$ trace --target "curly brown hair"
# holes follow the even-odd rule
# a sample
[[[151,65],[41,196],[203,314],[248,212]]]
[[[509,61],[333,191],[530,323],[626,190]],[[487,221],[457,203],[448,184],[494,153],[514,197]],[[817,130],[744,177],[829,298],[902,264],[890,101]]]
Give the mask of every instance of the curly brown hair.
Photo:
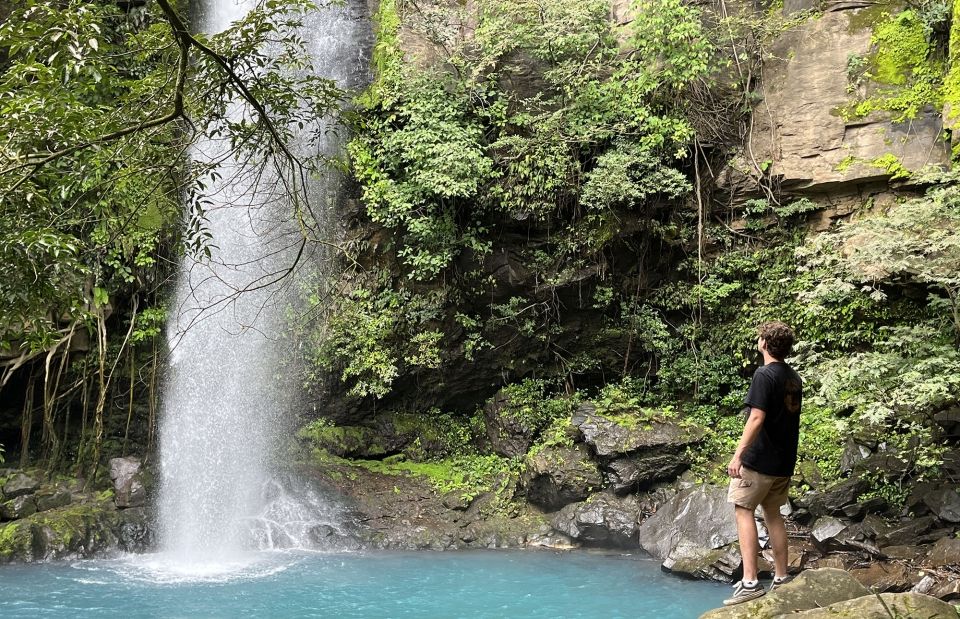
[[[762,338],[766,344],[767,352],[777,360],[782,360],[789,356],[795,340],[795,336],[793,330],[785,323],[778,321],[771,321],[760,324],[757,330],[760,338]]]

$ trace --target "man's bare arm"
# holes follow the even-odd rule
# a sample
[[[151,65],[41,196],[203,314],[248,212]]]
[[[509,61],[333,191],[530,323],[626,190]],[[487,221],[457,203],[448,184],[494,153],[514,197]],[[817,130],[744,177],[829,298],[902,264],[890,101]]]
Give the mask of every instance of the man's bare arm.
[[[763,424],[765,417],[765,411],[757,408],[751,408],[750,415],[744,428],[742,436],[736,449],[735,453],[728,466],[727,470],[729,475],[734,478],[741,478],[741,457],[743,452],[757,437]]]

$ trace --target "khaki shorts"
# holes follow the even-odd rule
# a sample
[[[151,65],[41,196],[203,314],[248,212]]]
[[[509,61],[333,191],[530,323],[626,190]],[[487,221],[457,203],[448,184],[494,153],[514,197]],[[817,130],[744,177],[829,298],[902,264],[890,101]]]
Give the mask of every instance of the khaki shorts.
[[[754,511],[758,505],[763,505],[765,509],[777,509],[787,502],[790,477],[781,477],[766,475],[755,471],[744,466],[741,470],[741,478],[731,478],[728,493],[728,502]]]

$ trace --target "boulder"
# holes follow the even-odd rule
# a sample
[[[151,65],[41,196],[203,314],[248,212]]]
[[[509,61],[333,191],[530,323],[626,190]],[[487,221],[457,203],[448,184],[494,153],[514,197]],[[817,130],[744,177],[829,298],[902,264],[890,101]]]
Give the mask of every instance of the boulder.
[[[34,497],[30,495],[22,495],[0,504],[0,519],[7,520],[15,520],[27,517],[37,512],[37,505]]]
[[[51,490],[38,492],[35,496],[37,511],[41,512],[69,505],[72,499],[70,491],[64,488],[58,488]]]
[[[742,563],[742,557],[738,544],[732,544],[716,549],[707,549],[701,544],[682,539],[677,546],[672,549],[662,564],[662,569],[690,578],[728,582],[733,581],[735,573],[739,570]],[[770,567],[760,566],[761,571]]]
[[[882,549],[883,555],[890,559],[910,561],[916,561],[926,554],[927,550],[914,545],[901,545],[897,546],[887,546]]]
[[[939,486],[925,493],[922,497],[924,503],[937,518],[944,522],[953,523],[960,523],[960,493],[958,493],[957,488],[952,486]]]
[[[609,482],[615,492],[620,493],[636,492],[646,489],[655,482],[673,480],[683,472],[688,466],[680,454],[639,454],[613,460],[604,467]]]
[[[818,492],[804,497],[804,502],[809,512],[816,517],[829,515],[834,516],[844,515],[844,507],[858,502],[859,496],[869,490],[869,482],[859,477],[853,477],[836,484],[822,492]]]
[[[726,489],[714,486],[700,485],[683,490],[665,503],[642,524],[638,532],[639,543],[646,552],[664,561],[664,568],[676,571],[696,577],[715,578],[726,581],[739,565],[739,552],[731,549],[716,552],[738,540],[733,506],[726,501]],[[728,564],[734,560],[738,564],[731,569]]]
[[[771,618],[804,610],[817,608],[868,595],[869,591],[847,572],[838,569],[824,568],[801,572],[795,579],[763,597],[733,606],[712,610],[702,615],[700,619],[752,619]],[[860,615],[848,615],[859,618]]]
[[[813,525],[810,530],[810,534],[811,538],[821,549],[825,550],[831,545],[837,541],[838,536],[842,535],[847,530],[847,525],[838,519],[830,516],[825,516],[818,519]]]
[[[953,578],[933,588],[928,594],[943,600],[955,600],[960,599],[960,579]]]
[[[525,471],[521,477],[521,484],[529,501],[547,511],[555,511],[570,503],[582,501],[601,488],[603,483],[598,466],[591,458],[587,448],[580,443],[571,447],[565,446],[548,446],[527,458]]]
[[[856,465],[871,455],[871,450],[867,447],[857,443],[849,438],[846,443],[841,457],[840,466],[841,472],[848,473],[852,471]]]
[[[2,488],[3,496],[7,499],[11,499],[25,495],[34,493],[40,486],[40,482],[23,473],[17,473],[4,483]]]
[[[934,619],[955,619],[957,612],[951,605],[928,595],[912,593],[886,593],[875,595],[869,595],[837,603],[824,607],[786,615],[800,619],[835,619],[839,617],[854,617],[858,619],[888,619],[892,617]]]
[[[579,407],[573,418],[572,423],[582,433],[584,442],[592,447],[599,457],[612,457],[644,450],[677,451],[702,439],[704,432],[701,428],[682,426],[674,422],[646,420],[637,415],[626,414],[614,416],[608,416],[598,413],[594,405],[587,403]]]
[[[935,543],[927,555],[924,563],[932,567],[956,566],[960,565],[960,539],[949,537],[944,537]]]
[[[914,518],[892,525],[888,530],[877,537],[877,541],[880,547],[891,546],[906,545],[919,543],[920,536],[929,531],[933,526],[934,522],[934,518],[930,516],[924,516],[926,517]]]
[[[507,457],[515,457],[523,455],[529,450],[538,431],[542,429],[532,415],[523,414],[523,410],[511,405],[511,399],[502,389],[484,406],[484,418],[487,436],[494,451],[500,455]]]
[[[145,491],[140,472],[141,463],[139,459],[134,457],[112,458],[109,463],[110,469],[110,477],[114,484],[116,507],[123,508],[142,506],[145,500]]]
[[[638,536],[640,507],[635,496],[619,497],[605,493],[591,496],[587,501],[568,505],[555,515],[551,523],[554,529],[561,532],[570,538],[586,545],[625,548],[639,548]]]
[[[883,592],[887,591],[898,592],[910,590],[920,581],[921,577],[918,571],[900,563],[876,561],[865,567],[851,569],[850,572],[860,583],[876,592]]]

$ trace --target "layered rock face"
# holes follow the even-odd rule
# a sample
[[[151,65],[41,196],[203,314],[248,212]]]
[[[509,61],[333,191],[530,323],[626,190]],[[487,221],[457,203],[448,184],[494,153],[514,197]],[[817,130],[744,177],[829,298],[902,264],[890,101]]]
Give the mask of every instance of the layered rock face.
[[[145,506],[145,492],[139,460],[134,458],[117,458],[110,461],[111,475],[114,479],[114,489],[101,492],[86,492],[76,480],[44,482],[40,471],[0,471],[3,501],[0,508],[0,563],[71,558],[86,558],[114,551],[143,552],[153,543]]]

